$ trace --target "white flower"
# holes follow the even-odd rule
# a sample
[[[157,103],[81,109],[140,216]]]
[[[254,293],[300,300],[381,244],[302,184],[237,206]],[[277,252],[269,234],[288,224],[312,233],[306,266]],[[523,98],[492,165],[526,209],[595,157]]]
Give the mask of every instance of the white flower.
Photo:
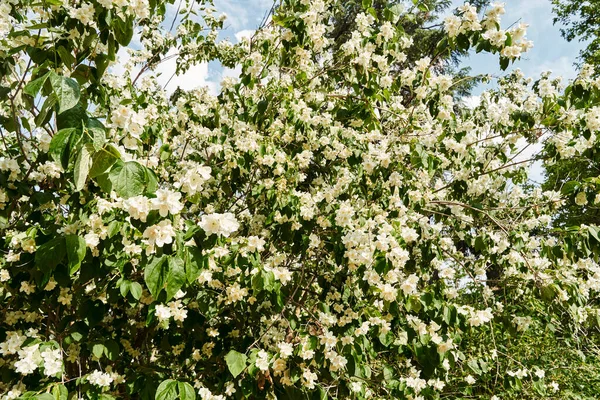
[[[34,345],[26,347],[18,351],[19,359],[15,364],[14,363],[16,372],[27,375],[33,372],[37,369],[39,364],[42,360],[39,350],[39,344]]]
[[[411,274],[401,285],[400,287],[403,291],[405,295],[413,294],[416,293],[417,289],[417,285],[419,281],[419,277],[415,274]]]
[[[100,242],[100,236],[93,232],[88,232],[84,237],[85,242],[87,247],[91,248],[89,249],[93,249],[98,246]]]
[[[380,296],[385,300],[390,302],[395,300],[398,291],[391,285],[389,284],[385,284],[380,287],[381,292]]]
[[[575,203],[580,206],[583,206],[587,204],[587,196],[585,192],[583,191],[582,191],[578,193],[575,198]]]
[[[127,212],[132,218],[137,219],[143,222],[146,222],[146,219],[150,211],[150,199],[144,196],[140,195],[138,196],[132,197],[125,200],[122,203],[123,210]]]
[[[201,166],[188,170],[180,181],[179,183],[183,192],[188,194],[193,195],[201,190],[204,183],[211,178],[211,168],[206,166]]]
[[[314,389],[315,385],[315,381],[317,380],[317,374],[307,369],[303,373],[302,377],[303,385],[307,387],[309,389]]]
[[[233,303],[237,302],[241,300],[246,296],[248,295],[248,289],[246,288],[241,288],[239,284],[237,283],[227,288],[228,303]]]
[[[42,359],[43,357],[44,363],[44,374],[47,376],[52,376],[62,372],[62,354],[60,349],[45,349],[41,354]]]
[[[182,198],[181,193],[167,190],[160,189],[156,191],[156,198],[151,200],[151,203],[154,210],[158,210],[160,215],[165,218],[170,212],[173,215],[179,214],[183,208],[183,204],[179,200]]]
[[[110,385],[113,381],[113,377],[108,373],[104,373],[98,370],[95,370],[87,376],[87,379],[91,384],[102,387],[109,387]]]
[[[269,369],[269,364],[268,353],[263,350],[260,350],[257,355],[257,358],[255,363],[257,368],[258,368],[262,371],[265,371]]]
[[[223,214],[216,213],[203,215],[199,225],[209,236],[213,234],[229,237],[234,232],[238,230],[240,225],[233,214],[228,212]]]
[[[281,356],[284,360],[293,354],[293,345],[289,343],[283,342],[282,342],[278,344]]]
[[[170,308],[166,306],[161,304],[157,304],[155,308],[155,314],[161,323],[162,322],[171,318],[171,310]]]
[[[155,246],[162,247],[166,244],[171,244],[176,233],[172,225],[170,220],[162,220],[159,224],[150,226],[145,229],[143,233],[143,237],[146,238],[149,246]]]
[[[475,384],[476,380],[473,376],[469,375],[466,377],[465,378],[465,382],[466,382],[471,385]]]
[[[543,379],[545,376],[545,371],[541,369],[537,369],[534,373],[534,375],[540,379]]]
[[[9,280],[10,278],[10,273],[5,269],[0,269],[0,282],[5,282]]]
[[[478,310],[472,313],[471,314],[470,318],[468,320],[469,325],[472,326],[476,326],[474,327],[480,326],[492,320],[493,316],[491,308],[487,308],[484,310]]]

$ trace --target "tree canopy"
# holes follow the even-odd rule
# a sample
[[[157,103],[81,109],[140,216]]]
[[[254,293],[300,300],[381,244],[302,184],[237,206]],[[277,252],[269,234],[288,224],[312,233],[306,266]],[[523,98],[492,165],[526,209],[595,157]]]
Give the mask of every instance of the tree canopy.
[[[564,27],[560,29],[563,37],[569,41],[577,40],[587,42],[586,46],[580,53],[580,59],[583,63],[587,63],[600,66],[600,1],[596,0],[587,0],[583,1],[573,0],[552,0],[553,10],[556,15],[554,19],[554,24],[559,23]]]

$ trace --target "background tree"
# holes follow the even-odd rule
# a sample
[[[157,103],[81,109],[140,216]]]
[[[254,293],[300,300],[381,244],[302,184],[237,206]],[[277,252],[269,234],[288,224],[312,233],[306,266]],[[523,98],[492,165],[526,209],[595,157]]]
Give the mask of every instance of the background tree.
[[[564,26],[561,30],[562,35],[566,40],[571,41],[575,40],[588,42],[587,46],[580,52],[580,61],[595,65],[600,65],[600,0],[552,0],[553,10],[556,15],[554,19],[554,24],[559,23]]]
[[[565,158],[555,162],[544,163],[545,173],[545,179],[541,186],[546,190],[557,190],[572,195],[569,201],[557,213],[555,217],[555,226],[577,226],[581,224],[595,225],[600,222],[600,211],[594,194],[595,188],[594,181],[600,174],[600,148],[595,147],[588,150],[585,156]],[[597,76],[599,72],[600,60],[600,1],[596,0],[579,1],[575,0],[553,0],[554,22],[562,25],[561,34],[568,41],[583,41],[588,43],[580,52],[578,66],[588,65],[586,75]],[[579,193],[587,194],[590,198],[585,207],[575,203],[575,196]],[[583,97],[589,96],[589,92],[586,87],[579,85],[576,89],[576,95]]]
[[[425,57],[436,60],[432,67],[437,73],[452,75],[458,83],[452,88],[456,97],[466,96],[481,81],[481,77],[473,77],[469,75],[472,68],[465,66],[461,66],[461,60],[468,56],[469,50],[457,47],[440,55],[438,45],[445,35],[442,15],[449,13],[453,2],[449,0],[431,0],[406,2],[401,0],[350,0],[342,3],[332,16],[333,29],[326,35],[334,41],[334,48],[338,48],[349,39],[352,32],[356,30],[356,15],[370,8],[378,19],[385,18],[384,13],[397,14],[396,25],[415,43],[405,51],[406,57],[405,66],[414,66],[415,62]],[[479,11],[483,10],[491,0],[476,0],[470,3]]]

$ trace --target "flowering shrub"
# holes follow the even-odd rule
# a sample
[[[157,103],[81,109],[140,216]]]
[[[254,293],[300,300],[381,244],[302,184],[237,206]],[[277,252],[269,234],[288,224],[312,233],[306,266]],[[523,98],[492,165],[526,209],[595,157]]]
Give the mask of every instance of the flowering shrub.
[[[0,227],[2,233],[0,269],[0,392],[4,398],[82,399],[369,398],[429,399],[470,397],[493,398],[595,396],[598,390],[578,383],[599,376],[593,342],[598,343],[600,272],[598,227],[583,226],[562,230],[552,228],[552,217],[566,200],[582,206],[597,199],[596,181],[569,184],[562,193],[544,191],[526,182],[531,159],[521,157],[523,147],[540,143],[547,162],[589,154],[597,144],[600,127],[600,81],[591,79],[589,68],[563,90],[558,79],[545,75],[535,83],[516,72],[505,77],[470,110],[452,96],[453,77],[434,74],[437,57],[408,62],[403,51],[415,45],[397,23],[399,16],[419,9],[394,7],[378,15],[367,0],[357,18],[357,31],[335,52],[327,35],[329,17],[345,2],[334,0],[282,0],[266,25],[238,45],[217,38],[223,23],[209,3],[180,3],[177,33],[170,32],[166,4],[152,0],[79,2],[4,0],[0,4],[0,90],[1,94]],[[523,24],[501,30],[502,4],[494,4],[482,18],[467,3],[444,21],[447,35],[438,45],[438,55],[456,48],[496,53],[503,68],[530,48]],[[239,78],[224,78],[218,96],[205,89],[178,89],[169,97],[151,72],[174,48],[180,73],[196,63],[211,61],[242,69]],[[139,39],[121,76],[110,69],[135,34]],[[576,363],[584,376],[568,370]]]

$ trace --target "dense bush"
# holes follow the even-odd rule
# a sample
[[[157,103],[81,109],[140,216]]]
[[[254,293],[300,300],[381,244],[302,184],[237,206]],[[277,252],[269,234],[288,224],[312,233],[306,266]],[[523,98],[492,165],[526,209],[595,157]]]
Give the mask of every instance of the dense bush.
[[[217,39],[224,20],[214,15],[211,4],[181,3],[177,33],[170,34],[172,14],[166,19],[166,4],[147,0],[80,2],[4,0],[0,4],[0,83],[1,87],[0,228],[2,233],[0,269],[0,391],[5,398],[82,399],[367,398],[593,398],[600,391],[598,353],[599,232],[597,227],[552,228],[552,218],[567,199],[582,207],[597,200],[595,181],[567,183],[563,193],[544,191],[526,182],[531,159],[521,157],[523,146],[542,145],[541,157],[549,161],[590,154],[600,129],[600,84],[587,69],[563,91],[559,81],[545,75],[534,84],[517,71],[505,77],[470,110],[452,96],[453,77],[434,74],[438,56],[407,63],[405,51],[415,45],[396,21],[427,11],[421,3],[406,9],[396,6],[378,15],[365,0],[354,31],[339,48],[327,39],[328,22],[343,0],[283,0],[267,24],[239,45]],[[501,5],[493,5],[482,18],[467,3],[445,20],[446,37],[437,46],[439,57],[454,49],[497,53],[503,69],[530,47],[523,24],[500,30]],[[175,53],[179,73],[200,62],[214,61],[230,68],[241,65],[240,79],[225,78],[216,97],[206,89],[178,89],[169,97],[156,81],[152,69]],[[136,35],[139,40],[122,77],[110,73],[117,54]]]

